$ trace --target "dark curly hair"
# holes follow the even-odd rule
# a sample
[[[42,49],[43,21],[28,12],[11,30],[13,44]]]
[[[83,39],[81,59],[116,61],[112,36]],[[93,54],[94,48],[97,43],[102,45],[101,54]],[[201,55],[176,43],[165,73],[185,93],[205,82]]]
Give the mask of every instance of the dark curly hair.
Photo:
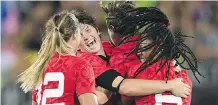
[[[166,76],[168,80],[170,64],[171,63],[166,61],[171,60],[176,60],[176,64],[180,65],[183,69],[191,70],[198,81],[200,82],[196,76],[196,72],[197,73],[202,76],[198,70],[198,62],[196,57],[189,47],[184,43],[185,39],[190,36],[183,35],[179,32],[173,34],[168,27],[169,21],[166,15],[159,9],[155,7],[140,7],[136,8],[132,2],[122,1],[116,1],[106,5],[102,7],[107,15],[107,25],[113,25],[115,30],[114,31],[120,34],[122,38],[122,40],[119,44],[125,43],[130,41],[128,39],[135,35],[140,36],[133,42],[137,42],[136,47],[129,55],[136,54],[150,50],[151,52],[144,62],[135,73],[134,78],[141,72],[151,65],[158,61],[162,61],[159,70],[166,65],[168,67],[168,71]],[[152,42],[147,45],[141,46],[145,40],[149,40]],[[178,58],[183,58],[183,62],[178,62]]]
[[[76,9],[78,10],[72,10],[71,13],[73,13],[79,21],[80,23],[87,24],[91,25],[97,29],[97,26],[96,21],[87,11],[80,9]]]

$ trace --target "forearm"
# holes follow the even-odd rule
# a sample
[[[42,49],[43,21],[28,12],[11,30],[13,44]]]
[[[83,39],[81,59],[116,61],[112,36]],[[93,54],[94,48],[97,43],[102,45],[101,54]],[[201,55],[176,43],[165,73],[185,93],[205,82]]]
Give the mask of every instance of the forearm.
[[[170,91],[171,89],[171,88],[167,83],[166,85],[166,81],[162,80],[151,80],[133,79],[127,79],[123,80],[124,78],[118,73],[117,74],[115,70],[108,70],[108,71],[102,74],[97,78],[96,83],[98,85],[106,89],[114,92],[118,92],[123,95],[130,96],[141,96],[153,94],[157,93],[161,93],[166,91]],[[122,79],[123,81],[122,83]]]
[[[102,105],[106,103],[109,99],[111,95],[111,94],[112,93],[107,90],[99,86],[96,88],[96,94],[98,102],[99,105]]]
[[[80,105],[98,105],[97,100],[96,94],[95,96],[93,93],[87,93],[80,95],[78,98],[78,99],[80,103]]]
[[[122,84],[120,86],[119,93],[127,96],[141,96],[153,94],[160,93],[167,91],[170,91],[172,88],[165,82],[167,81],[159,80],[150,80],[134,79],[127,79],[125,80],[124,80]]]

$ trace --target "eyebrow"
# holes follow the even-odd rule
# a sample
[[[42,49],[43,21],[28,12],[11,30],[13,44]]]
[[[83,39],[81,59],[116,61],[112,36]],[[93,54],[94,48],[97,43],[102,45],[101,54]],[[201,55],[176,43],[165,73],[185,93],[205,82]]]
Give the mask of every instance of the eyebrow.
[[[86,24],[85,30],[90,27],[88,25],[87,26]]]

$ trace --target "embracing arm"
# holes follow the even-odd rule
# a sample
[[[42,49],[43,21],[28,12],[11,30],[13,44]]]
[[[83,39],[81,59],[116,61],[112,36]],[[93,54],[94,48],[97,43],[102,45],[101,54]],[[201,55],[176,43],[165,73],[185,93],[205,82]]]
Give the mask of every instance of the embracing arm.
[[[104,104],[109,100],[112,94],[111,92],[106,89],[103,88],[99,86],[96,88],[96,94],[98,102],[99,105],[103,105]]]
[[[187,86],[189,85],[183,83],[181,79],[177,78],[178,79],[170,80],[166,83],[166,81],[162,80],[151,80],[133,79],[125,79],[121,85],[119,91],[120,94],[123,94],[129,96],[140,96],[153,94],[160,93],[167,91],[171,91],[174,95],[182,97],[187,97],[190,93],[190,86]],[[121,77],[117,77],[116,79],[120,78]],[[117,83],[118,85],[118,82]]]
[[[80,95],[79,94],[78,99],[80,103],[80,105],[98,105],[97,102],[97,98],[95,94],[91,93],[85,93]]]
[[[100,75],[96,80],[96,84],[102,87],[111,91],[118,92],[123,95],[130,96],[140,96],[153,94],[160,93],[167,91],[171,91],[174,95],[181,97],[188,97],[186,96],[190,94],[190,86],[187,86],[189,85],[183,83],[181,79],[179,79],[169,80],[166,84],[166,81],[162,80],[151,80],[133,79],[126,79],[122,77],[119,73],[114,70],[108,70]]]

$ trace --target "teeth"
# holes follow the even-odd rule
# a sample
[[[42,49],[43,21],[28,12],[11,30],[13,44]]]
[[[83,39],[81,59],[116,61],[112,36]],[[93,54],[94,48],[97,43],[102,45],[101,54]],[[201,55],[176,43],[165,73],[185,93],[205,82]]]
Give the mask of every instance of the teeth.
[[[89,44],[93,42],[95,40],[91,40],[87,43]]]
[[[89,41],[88,40],[87,46],[90,47],[96,43],[96,40],[94,39]]]

